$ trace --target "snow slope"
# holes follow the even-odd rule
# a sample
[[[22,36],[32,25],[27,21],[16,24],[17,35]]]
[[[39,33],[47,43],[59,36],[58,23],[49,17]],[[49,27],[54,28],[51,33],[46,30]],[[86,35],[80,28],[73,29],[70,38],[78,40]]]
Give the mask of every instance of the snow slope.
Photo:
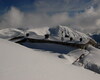
[[[70,64],[69,63],[67,60],[61,59],[56,56],[59,54],[55,53],[57,54],[51,54],[51,52],[46,52],[33,49],[33,50],[27,48],[18,44],[0,39],[0,44],[3,46],[0,46],[0,80],[100,80],[100,75],[94,73],[86,69],[79,67],[74,66]]]

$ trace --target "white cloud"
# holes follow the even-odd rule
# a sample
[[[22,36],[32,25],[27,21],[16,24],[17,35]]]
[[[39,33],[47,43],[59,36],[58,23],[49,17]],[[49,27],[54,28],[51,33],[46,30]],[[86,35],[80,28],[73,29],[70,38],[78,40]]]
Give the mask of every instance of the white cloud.
[[[16,8],[14,7],[12,7],[9,11],[2,16],[2,21],[1,19],[0,27],[3,27],[1,28],[6,27],[14,27],[21,26],[23,20],[23,16],[24,17],[22,12]]]
[[[0,24],[0,28],[15,27],[32,27],[30,28],[39,27],[52,26],[61,25],[59,24],[66,25],[70,24],[71,27],[76,28],[82,30],[88,31],[92,31],[96,29],[100,29],[100,8],[99,8],[96,10],[92,7],[88,9],[84,10],[86,11],[82,13],[78,13],[73,17],[68,16],[68,13],[66,12],[57,13],[52,15],[49,15],[45,13],[27,13],[23,12],[18,9],[14,7],[12,7],[11,10],[10,10],[2,16],[1,17]]]
[[[78,14],[77,17],[76,15],[74,19],[75,19],[74,21],[74,25],[82,26],[84,29],[88,31],[89,30],[94,30],[100,28],[100,25],[97,25],[98,21],[100,18],[100,9],[96,10],[92,7],[89,9],[87,9],[84,13]]]
[[[0,17],[2,17],[1,20],[0,24],[0,28],[13,27],[22,27],[20,26],[24,27],[22,26],[27,27],[39,27],[48,26],[52,26],[64,23],[67,19],[68,17],[67,13],[61,13],[55,14],[51,16],[47,15],[49,14],[43,13],[26,13],[22,12],[18,9],[14,7],[12,7],[11,10],[10,10],[2,16]]]

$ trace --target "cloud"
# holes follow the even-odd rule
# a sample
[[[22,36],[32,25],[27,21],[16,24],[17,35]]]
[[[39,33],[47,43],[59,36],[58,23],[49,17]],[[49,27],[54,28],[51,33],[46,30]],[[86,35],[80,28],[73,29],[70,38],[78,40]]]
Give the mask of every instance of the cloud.
[[[96,9],[95,9],[92,7],[88,9],[87,9],[83,12],[82,13],[78,13],[74,16],[73,17],[68,15],[68,13],[67,12],[63,12],[57,13],[50,15],[46,13],[38,13],[28,12],[30,13],[23,12],[19,9],[18,8],[12,7],[9,11],[0,17],[0,29],[10,27],[27,27],[31,28],[42,27],[50,26],[49,27],[58,25],[62,24],[60,25],[69,25],[69,27],[74,27],[72,28],[78,29],[84,31],[92,31],[98,29],[100,29],[100,8]]]
[[[85,32],[87,29],[87,31],[91,30],[92,31],[96,29],[100,29],[100,23],[99,25],[100,15],[100,8],[97,10],[96,10],[92,7],[90,8],[84,11],[86,12],[79,14],[76,15],[73,21],[73,25],[76,25],[81,27],[85,29]]]
[[[24,17],[22,12],[16,8],[15,7],[11,7],[11,9],[6,13],[2,16],[1,17],[1,18],[0,22],[1,20],[0,24],[0,28],[10,27],[14,27],[21,26],[23,20],[23,16]]]
[[[0,24],[0,28],[15,27],[15,28],[18,27],[39,27],[50,26],[54,26],[60,24],[65,23],[68,18],[68,17],[67,13],[57,13],[51,16],[45,13],[31,13],[33,12],[27,13],[23,12],[18,9],[14,7],[12,7],[8,12],[1,16]]]

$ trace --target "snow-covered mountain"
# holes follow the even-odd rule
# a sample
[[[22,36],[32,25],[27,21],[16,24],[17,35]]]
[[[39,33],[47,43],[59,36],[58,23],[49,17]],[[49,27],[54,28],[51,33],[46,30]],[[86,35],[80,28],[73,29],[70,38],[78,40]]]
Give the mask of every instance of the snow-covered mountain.
[[[8,40],[12,38],[20,36],[24,36],[24,32],[21,30],[14,28],[8,28],[0,30],[0,38],[7,39]]]
[[[42,39],[44,39],[46,37],[43,35],[48,34],[49,34],[49,36],[48,40],[57,41],[65,42],[72,43],[77,43],[84,44],[88,43],[90,39],[93,40],[94,43],[96,43],[94,40],[87,35],[81,32],[75,30],[66,26],[65,26],[57,25],[59,26],[51,27],[46,27],[42,28],[32,29],[27,30],[27,33],[31,34],[29,36],[29,38]],[[38,34],[36,35],[34,35],[34,34],[35,31],[35,34]],[[70,38],[72,38],[71,42],[70,39]],[[33,36],[32,34],[33,32]]]
[[[50,27],[39,28],[31,29],[27,29],[29,28],[25,29],[17,28],[18,29],[13,28],[9,28],[0,30],[0,38],[1,38],[13,41],[15,42],[24,41],[25,41],[27,37],[29,39],[43,40],[47,39],[48,40],[51,41],[63,42],[68,43],[83,44],[92,44],[93,46],[97,45],[96,41],[91,38],[85,34],[81,32],[77,31],[66,26],[64,26],[58,25],[60,26]],[[47,34],[49,35],[48,39],[46,37],[45,35]]]
[[[80,37],[85,38],[89,37],[85,34],[75,30],[66,26],[57,25],[59,26],[49,28],[50,34],[54,36],[58,36],[61,37],[61,36],[66,37],[71,37],[75,38]]]
[[[91,34],[90,36],[96,41],[100,43],[100,30],[97,30],[97,31]]]
[[[72,39],[76,39],[81,38],[85,39],[89,38],[87,35],[81,32],[75,30],[66,26],[63,26],[59,25],[54,27],[48,27],[40,28],[30,29],[26,31],[29,32],[34,32],[39,35],[40,35],[50,34],[50,36],[61,37],[59,38],[63,37],[65,38],[72,37],[74,38]]]
[[[90,37],[83,33],[75,30],[66,26],[62,26],[60,25],[58,26],[49,28],[50,35],[53,36],[61,38],[63,38],[63,42],[64,40],[66,42],[69,38],[73,38],[73,40],[71,41],[76,42],[80,42],[80,38],[82,38],[82,42],[80,43],[84,42],[82,43],[87,43],[90,39]]]
[[[69,42],[73,43],[71,42],[76,43],[76,42],[80,43],[80,38],[82,40],[81,43],[85,43],[84,44],[88,42],[90,39],[90,37],[83,33],[70,28],[66,26],[64,26],[58,25],[60,26],[52,27],[48,27],[40,28],[30,29],[24,30],[17,28],[18,29],[13,28],[9,28],[0,30],[0,38],[7,39],[9,39],[20,36],[26,36],[27,32],[29,34],[29,38],[39,38],[37,39],[41,38],[39,39],[44,39],[45,36],[43,35],[48,34],[50,35],[48,39],[51,40],[56,41],[60,41],[67,42],[71,39],[69,38],[72,38],[72,41]]]
[[[99,56],[100,50],[88,44],[88,45],[87,48],[83,49],[80,49],[74,45],[75,46],[62,45],[50,43],[41,43],[37,42],[33,43],[28,41],[30,39],[37,40],[52,41],[56,42],[74,44],[78,44],[78,46],[83,44],[87,44],[88,41],[92,40],[92,38],[91,38],[85,34],[78,31],[72,29],[66,26],[61,26],[61,25],[54,27],[50,27],[34,29],[25,29],[27,30],[21,29],[9,28],[0,30],[0,38],[4,38],[2,39],[0,39],[0,44],[2,45],[0,48],[0,65],[1,63],[0,72],[0,79],[3,80],[29,80],[66,80],[64,79],[73,80],[100,80],[100,75],[96,74],[93,72],[100,73],[100,54]],[[22,43],[23,46],[20,45],[12,42],[8,41],[7,40],[11,40],[20,38],[21,35],[22,37],[22,39],[27,39],[25,40],[27,41]],[[47,38],[45,38],[46,33],[47,34],[50,36]],[[84,54],[83,58],[81,60],[80,57]],[[6,40],[3,40],[5,39],[8,39]],[[94,42],[95,44],[95,42],[93,39]],[[86,68],[88,69],[83,69]],[[82,37],[82,41],[81,39]]]

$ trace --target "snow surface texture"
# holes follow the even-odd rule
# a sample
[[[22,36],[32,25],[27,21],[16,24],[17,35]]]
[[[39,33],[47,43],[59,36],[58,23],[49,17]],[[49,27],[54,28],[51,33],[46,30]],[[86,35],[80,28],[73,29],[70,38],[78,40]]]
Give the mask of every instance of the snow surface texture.
[[[54,54],[51,54],[51,52],[47,52],[46,50],[46,52],[33,49],[33,50],[12,42],[7,41],[0,39],[0,44],[3,46],[0,46],[0,80],[100,80],[100,75],[94,73],[86,69],[79,67],[74,66],[70,64],[68,60],[58,58],[58,53]]]

